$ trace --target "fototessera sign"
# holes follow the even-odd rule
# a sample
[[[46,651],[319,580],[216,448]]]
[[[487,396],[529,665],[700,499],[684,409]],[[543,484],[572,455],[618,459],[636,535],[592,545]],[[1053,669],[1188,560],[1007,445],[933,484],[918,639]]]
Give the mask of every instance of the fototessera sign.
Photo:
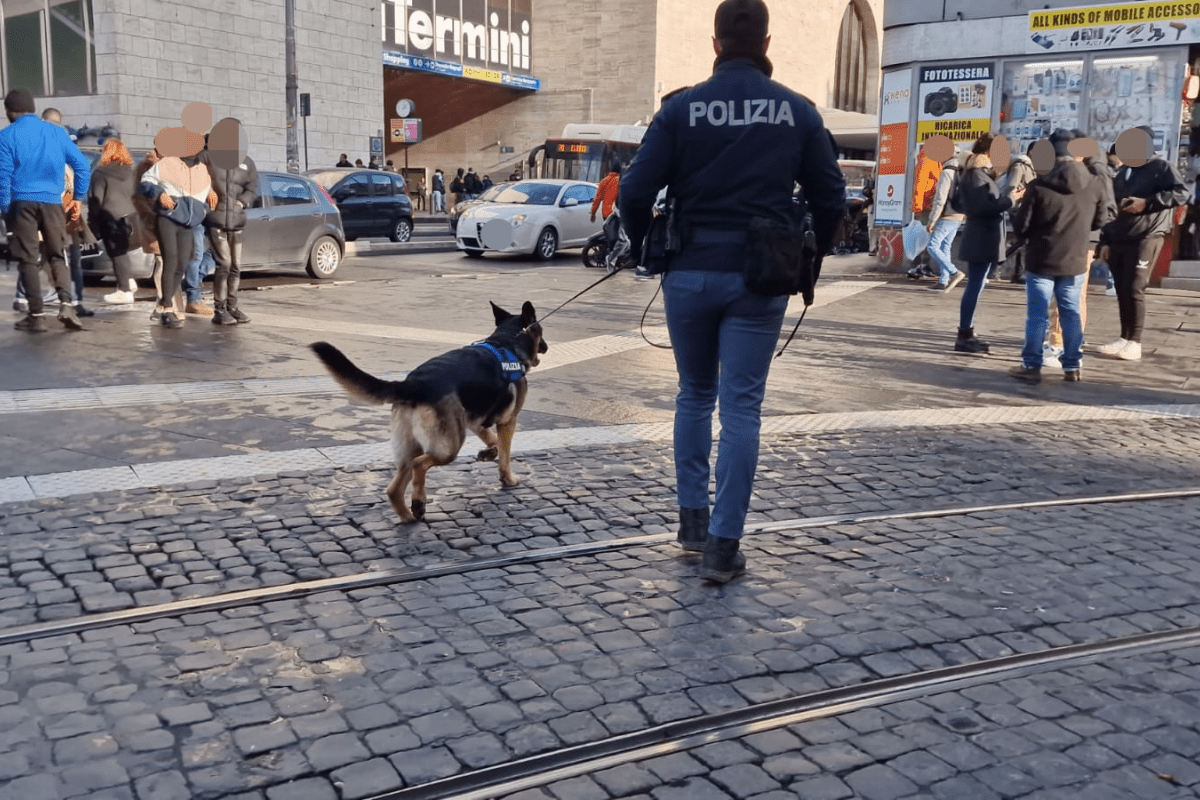
[[[460,64],[464,69],[499,71],[530,75],[532,68],[532,0],[383,0],[381,6],[384,49],[421,59]]]

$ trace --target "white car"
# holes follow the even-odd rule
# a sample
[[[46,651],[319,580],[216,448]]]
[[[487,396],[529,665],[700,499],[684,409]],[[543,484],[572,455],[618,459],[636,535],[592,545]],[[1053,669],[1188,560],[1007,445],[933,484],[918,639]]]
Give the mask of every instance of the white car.
[[[590,237],[601,230],[603,223],[598,214],[595,222],[590,221],[591,208],[598,186],[588,182],[546,179],[521,181],[511,184],[488,202],[468,208],[459,219],[456,232],[457,247],[471,257],[481,257],[484,252],[513,253],[529,253],[542,260],[550,260],[559,248],[582,247]]]

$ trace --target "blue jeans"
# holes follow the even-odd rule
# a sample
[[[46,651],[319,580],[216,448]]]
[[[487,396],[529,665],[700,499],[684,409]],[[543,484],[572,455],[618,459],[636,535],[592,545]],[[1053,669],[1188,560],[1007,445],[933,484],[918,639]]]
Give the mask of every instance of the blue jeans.
[[[204,277],[213,271],[215,262],[205,243],[205,229],[203,225],[197,225],[193,230],[193,251],[191,259],[187,262],[182,282],[182,286],[187,303],[201,302],[202,296],[201,288]]]
[[[974,327],[974,318],[979,298],[986,284],[987,276],[991,267],[991,262],[968,263],[967,278],[960,305],[960,328],[967,329]]]
[[[1043,347],[1049,324],[1049,307],[1052,298],[1056,300],[1063,334],[1064,353],[1059,360],[1064,371],[1077,371],[1081,366],[1083,334],[1080,313],[1080,298],[1087,279],[1087,274],[1062,277],[1054,277],[1026,271],[1027,315],[1025,341],[1022,356],[1024,366],[1029,369],[1041,369],[1043,361]]]
[[[667,320],[679,375],[674,432],[678,503],[682,509],[708,509],[713,410],[719,398],[721,430],[716,467],[716,492],[709,528],[711,536],[739,539],[742,535],[758,459],[761,408],[769,370],[788,303],[788,297],[765,297],[747,290],[741,272],[687,271],[679,258],[662,280]]]
[[[952,245],[962,221],[943,218],[936,222],[927,247],[931,258],[940,271],[939,278],[939,283],[944,284],[959,270],[954,266],[951,260]]]

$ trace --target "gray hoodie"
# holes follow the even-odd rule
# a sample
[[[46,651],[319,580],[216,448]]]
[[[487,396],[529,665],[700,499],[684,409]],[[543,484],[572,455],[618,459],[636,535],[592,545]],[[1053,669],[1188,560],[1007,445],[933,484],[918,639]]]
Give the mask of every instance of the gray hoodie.
[[[958,152],[955,156],[945,162],[936,185],[931,207],[930,221],[936,221],[942,219],[954,220],[962,222],[966,216],[952,206],[951,200],[956,180],[962,175],[970,152]]]

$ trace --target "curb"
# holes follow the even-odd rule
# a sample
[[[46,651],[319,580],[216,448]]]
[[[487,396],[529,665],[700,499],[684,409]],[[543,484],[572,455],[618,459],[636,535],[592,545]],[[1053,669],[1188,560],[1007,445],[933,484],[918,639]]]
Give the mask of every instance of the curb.
[[[437,252],[450,252],[457,251],[457,242],[451,238],[438,241],[429,242],[385,243],[378,243],[367,241],[346,242],[344,258],[349,258],[366,255],[400,255],[414,253]]]

